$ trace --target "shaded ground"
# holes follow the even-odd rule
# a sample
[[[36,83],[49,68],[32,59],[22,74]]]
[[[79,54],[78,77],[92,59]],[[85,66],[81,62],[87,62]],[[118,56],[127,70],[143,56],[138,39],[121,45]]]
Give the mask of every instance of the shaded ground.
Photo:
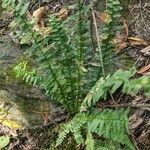
[[[132,113],[130,117],[130,125],[132,137],[136,146],[137,149],[140,150],[149,150],[150,148],[150,108],[149,103],[150,105],[150,99],[145,98],[142,94],[141,92],[133,101],[132,99],[132,103],[143,104],[144,104],[144,107],[137,108],[133,108],[131,112],[133,112]],[[148,42],[148,45],[150,45],[150,4],[149,0],[144,0],[140,1],[136,1],[129,5],[130,18],[129,21],[129,28],[130,36],[135,36],[143,39]],[[128,53],[134,60],[139,66],[140,69],[143,66],[147,66],[150,62],[149,55],[145,56],[142,56],[144,55],[140,53],[140,50],[144,48],[144,46],[134,46],[129,49]]]

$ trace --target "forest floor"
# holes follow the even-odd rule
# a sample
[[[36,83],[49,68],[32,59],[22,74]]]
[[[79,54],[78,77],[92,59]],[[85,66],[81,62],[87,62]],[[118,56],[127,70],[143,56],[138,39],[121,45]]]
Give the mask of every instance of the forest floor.
[[[138,0],[129,4],[123,4],[124,6],[123,20],[125,20],[125,27],[127,39],[123,42],[127,42],[127,46],[119,51],[118,55],[124,56],[124,54],[128,56],[127,62],[132,60],[132,64],[129,66],[136,66],[139,72],[139,76],[146,75],[150,75],[150,4],[149,0]],[[146,98],[142,91],[135,96],[127,96],[119,92],[113,97],[118,100],[116,102],[118,107],[130,107],[131,109],[129,116],[130,137],[134,144],[137,150],[150,150],[150,99]],[[10,135],[13,137],[7,149],[10,150],[37,150],[46,150],[50,144],[49,139],[56,135],[51,135],[51,130],[48,128],[26,130],[24,131],[17,131],[11,130],[7,128],[0,124],[0,135]],[[0,33],[1,35],[9,33],[8,25],[12,17],[5,16],[7,17],[0,19]],[[47,3],[50,7],[55,8],[56,11],[62,7],[68,5],[73,5],[75,2],[72,0],[71,1],[63,0],[61,2],[56,0],[50,3]],[[114,108],[116,105],[112,105],[110,101],[106,104],[98,103],[98,107],[106,106]],[[31,12],[37,8],[41,4],[37,2],[30,6]],[[123,67],[127,67],[125,63]],[[98,11],[100,10],[95,10]]]

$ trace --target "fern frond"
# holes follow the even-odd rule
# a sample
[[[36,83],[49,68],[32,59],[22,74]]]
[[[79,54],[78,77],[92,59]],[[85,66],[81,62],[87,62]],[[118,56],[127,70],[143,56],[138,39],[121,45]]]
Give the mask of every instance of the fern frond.
[[[111,76],[108,75],[105,80],[103,77],[99,79],[95,85],[89,92],[83,101],[81,107],[81,111],[84,110],[84,111],[89,107],[93,106],[101,99],[106,99],[107,95],[109,91],[110,90],[112,94],[116,92],[116,90],[120,88],[124,83],[128,82],[131,77],[135,74],[135,70],[131,69],[130,71],[123,71],[119,70],[117,71]]]
[[[84,45],[83,43],[84,39],[83,41],[83,36],[84,32],[82,15],[84,14],[82,14],[83,6],[83,2],[80,1],[82,0],[78,0],[78,15],[79,13],[78,20],[79,18],[78,23],[78,30],[79,38],[78,42],[80,43],[78,43],[79,47],[78,45],[77,56],[77,97],[79,100],[81,89],[81,80],[82,82],[81,77],[81,73],[82,75],[81,71],[82,71],[81,69],[83,58],[82,59],[83,55],[82,57],[83,53],[83,49]]]
[[[123,147],[122,149],[120,144],[109,139],[104,140],[106,141],[102,140],[95,140],[95,150],[119,150],[123,149]]]
[[[100,112],[92,113],[88,116],[88,120],[87,129],[91,132],[96,133],[100,136],[102,136],[106,138],[111,139],[116,142],[127,145],[130,148],[128,149],[133,149],[133,145],[132,145],[130,140],[129,139],[127,134],[128,130],[128,118],[127,113],[128,115],[128,110],[121,109],[119,110],[114,111],[106,109]]]
[[[92,133],[88,131],[87,134],[85,143],[86,147],[86,150],[95,150],[95,145],[94,147],[95,142],[93,138]]]
[[[62,131],[59,133],[56,143],[56,147],[61,144],[66,137],[68,133],[69,134],[71,132],[75,134],[74,136],[77,142],[79,142],[78,138],[76,138],[77,133],[80,133],[80,131],[83,125],[86,123],[87,119],[86,115],[82,113],[82,114],[80,113],[78,114],[69,122],[63,125],[62,129],[61,127]],[[82,134],[78,134],[81,140],[82,143],[83,139],[81,135]]]
[[[96,103],[100,100],[105,100],[110,91],[112,95],[113,94],[121,87],[122,87],[122,92],[126,94],[130,94],[134,95],[138,93],[136,92],[140,92],[138,91],[143,88],[145,93],[145,95],[150,96],[150,92],[149,88],[150,78],[149,76],[145,76],[135,79],[131,79],[131,78],[135,73],[135,69],[132,69],[128,71],[123,71],[119,70],[111,76],[107,76],[105,80],[102,78],[99,79],[93,88],[92,88],[83,101],[80,110],[82,111],[86,111],[88,107],[95,106]]]
[[[29,63],[26,61],[24,62],[22,62],[18,64],[13,68],[15,69],[13,69],[16,74],[16,77],[21,78],[27,82],[25,83],[29,83],[29,84],[34,86],[39,83],[41,82],[42,78],[37,75],[37,71],[34,69],[31,70],[30,68],[30,71],[27,64]]]
[[[73,135],[77,133],[76,132],[84,130],[85,132],[87,129],[87,134],[88,136],[86,140],[83,141],[86,141],[87,149],[90,148],[94,149],[94,142],[92,137],[92,133],[95,133],[107,139],[109,139],[113,140],[113,141],[127,146],[129,150],[134,150],[134,148],[127,134],[128,134],[128,110],[126,110],[122,109],[113,111],[114,110],[105,109],[105,110],[93,112],[89,114],[81,113],[80,113],[73,118],[69,123],[63,125],[62,132],[60,132],[60,133],[57,140],[56,145],[57,146],[63,142],[64,138],[71,132]],[[92,143],[89,143],[89,139],[90,141]]]
[[[83,144],[84,144],[84,139],[82,134],[80,130],[79,130],[75,132],[74,132],[73,136],[74,134],[74,138],[76,142],[78,145]]]
[[[115,61],[111,58],[114,58],[112,57],[114,53],[113,51],[116,47],[116,45],[113,41],[114,36],[115,38],[116,33],[122,29],[122,26],[120,24],[121,12],[122,8],[120,4],[119,0],[110,0],[106,1],[106,12],[109,16],[108,20],[104,23],[103,28],[101,30],[101,40],[102,38],[101,46],[103,58],[105,69],[105,71],[107,74],[114,71],[110,70],[110,69],[114,69],[112,66]],[[110,66],[111,63],[111,67]]]

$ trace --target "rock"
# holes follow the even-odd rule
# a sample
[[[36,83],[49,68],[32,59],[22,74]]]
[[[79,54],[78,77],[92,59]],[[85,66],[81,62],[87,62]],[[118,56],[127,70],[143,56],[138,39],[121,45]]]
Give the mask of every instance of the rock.
[[[10,121],[10,120],[14,122],[14,123],[18,125],[18,127],[17,128],[22,128],[24,126],[29,126],[29,122],[27,120],[24,116],[22,112],[20,110],[19,106],[15,103],[13,102],[13,98],[10,98],[8,97],[10,93],[4,90],[0,90],[0,115],[1,113],[0,118],[1,121],[0,122],[2,122],[2,124],[10,127],[11,129],[11,126],[9,126],[9,123],[8,125],[4,123],[4,120]],[[17,129],[14,127],[12,125],[12,129],[13,128]]]
[[[13,67],[17,60],[21,57],[22,57],[23,53],[23,52],[20,47],[11,40],[10,36],[5,36],[1,38],[0,47],[0,89],[6,90],[13,94],[15,94],[21,97],[27,98],[38,99],[44,99],[46,98],[39,89],[35,88],[36,87],[27,86],[24,82],[24,81],[16,79],[13,71]]]
[[[20,46],[16,44],[11,40],[10,36],[6,35],[6,36],[1,37],[0,44],[0,109],[5,110],[9,107],[7,116],[8,115],[6,119],[12,120],[15,121],[21,125],[21,128],[27,128],[42,127],[44,126],[56,124],[58,122],[60,122],[66,118],[66,116],[64,110],[59,107],[56,107],[53,103],[49,101],[49,98],[45,96],[41,90],[37,87],[33,87],[29,85],[27,85],[24,81],[20,79],[16,79],[12,69],[18,59],[23,56],[23,51],[20,47]]]

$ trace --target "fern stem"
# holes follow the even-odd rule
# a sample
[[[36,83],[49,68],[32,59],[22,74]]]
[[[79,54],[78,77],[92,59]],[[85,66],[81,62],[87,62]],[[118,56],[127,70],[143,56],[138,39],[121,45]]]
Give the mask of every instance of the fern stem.
[[[82,60],[83,46],[83,32],[82,17],[82,11],[83,3],[82,5],[81,0],[78,0],[78,10],[79,14],[78,19],[79,19],[78,22],[78,26],[79,40],[79,45],[77,55],[77,61],[78,59],[77,66],[77,97],[79,100],[81,88],[81,72]]]
[[[70,83],[72,94],[74,94],[75,89],[73,85],[72,73],[71,69],[71,65],[72,64],[68,65],[67,64],[68,70],[70,81]],[[66,47],[69,52],[69,45],[66,44]],[[69,59],[68,59],[70,63],[70,57],[68,54],[66,57],[69,57]]]
[[[96,36],[98,48],[99,53],[99,57],[101,64],[101,66],[103,77],[105,77],[105,72],[103,60],[102,51],[100,42],[98,28],[95,15],[93,7],[93,4],[91,0],[91,5],[92,15],[94,23],[94,25]]]

